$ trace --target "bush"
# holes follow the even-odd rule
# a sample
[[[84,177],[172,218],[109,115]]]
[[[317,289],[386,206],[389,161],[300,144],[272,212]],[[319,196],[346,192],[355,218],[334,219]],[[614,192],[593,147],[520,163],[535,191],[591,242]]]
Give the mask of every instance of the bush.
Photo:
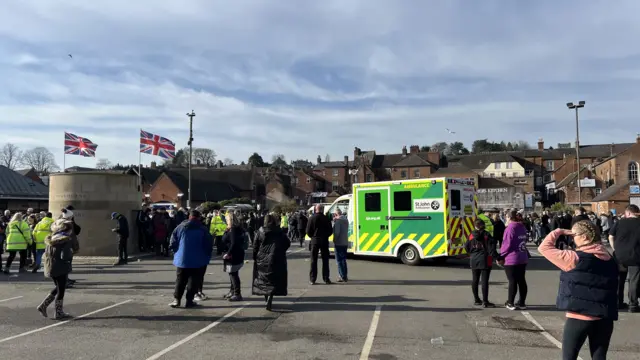
[[[251,200],[247,198],[243,197],[244,198],[235,198],[221,201],[218,203],[222,206],[225,206],[237,204],[251,204]]]
[[[295,201],[286,201],[279,204],[275,205],[272,209],[273,212],[279,214],[284,214],[296,211],[300,208],[299,207]]]
[[[565,205],[565,204],[558,202],[554,204],[553,204],[550,209],[554,212],[564,211],[568,211],[571,210],[571,207]]]

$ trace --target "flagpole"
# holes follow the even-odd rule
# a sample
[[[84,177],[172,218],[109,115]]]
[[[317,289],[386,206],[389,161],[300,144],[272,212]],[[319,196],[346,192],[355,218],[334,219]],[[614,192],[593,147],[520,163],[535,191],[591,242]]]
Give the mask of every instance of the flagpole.
[[[67,172],[66,171],[66,152],[65,148],[66,136],[66,132],[64,133],[63,144],[63,173]]]
[[[139,148],[139,158],[138,175],[139,179],[138,180],[139,190],[142,194],[143,192],[142,186],[141,171],[141,157],[142,153]]]

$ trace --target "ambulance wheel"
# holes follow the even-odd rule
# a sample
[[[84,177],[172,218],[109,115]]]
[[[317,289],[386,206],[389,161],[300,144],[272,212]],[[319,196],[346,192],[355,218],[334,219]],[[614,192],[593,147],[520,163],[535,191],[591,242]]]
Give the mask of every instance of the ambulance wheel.
[[[412,245],[408,244],[403,246],[400,250],[400,257],[402,262],[407,265],[413,266],[418,265],[421,261],[419,253],[417,249]]]

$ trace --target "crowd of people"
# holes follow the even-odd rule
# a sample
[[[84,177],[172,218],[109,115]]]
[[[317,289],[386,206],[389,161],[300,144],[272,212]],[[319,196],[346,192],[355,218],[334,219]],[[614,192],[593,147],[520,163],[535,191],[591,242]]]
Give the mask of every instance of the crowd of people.
[[[495,307],[488,299],[490,274],[494,263],[503,268],[508,280],[508,292],[505,307],[510,310],[525,310],[527,293],[526,268],[531,256],[526,243],[533,238],[541,255],[561,270],[560,283],[556,304],[557,308],[566,311],[566,320],[562,343],[563,360],[576,360],[583,344],[588,339],[592,359],[605,359],[619,309],[627,309],[631,313],[639,313],[640,283],[640,209],[635,205],[629,205],[618,219],[610,213],[598,217],[582,208],[576,209],[572,218],[566,213],[551,214],[544,212],[541,218],[534,214],[524,216],[522,212],[511,210],[503,214],[498,211],[483,211],[475,221],[475,228],[465,246],[470,258],[470,266],[472,270],[472,291],[475,306]],[[543,233],[531,236],[531,225],[540,224]],[[629,282],[628,296],[629,304],[624,303],[626,278]],[[482,283],[482,299],[478,293],[480,279]],[[606,238],[610,248],[603,243]],[[519,292],[519,300],[514,299]]]

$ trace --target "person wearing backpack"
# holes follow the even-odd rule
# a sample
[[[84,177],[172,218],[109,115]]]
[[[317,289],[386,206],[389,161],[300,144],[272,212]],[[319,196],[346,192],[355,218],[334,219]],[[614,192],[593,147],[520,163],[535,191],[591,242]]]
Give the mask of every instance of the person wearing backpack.
[[[481,219],[476,219],[474,223],[475,229],[469,236],[469,240],[465,244],[465,248],[470,257],[470,265],[472,272],[472,291],[474,298],[474,305],[486,308],[492,308],[496,306],[488,300],[489,286],[489,280],[493,262],[499,260],[499,255],[497,251],[497,243],[490,233],[485,230],[485,222]],[[478,289],[480,279],[482,279],[482,301],[479,296]]]
[[[640,217],[640,210],[637,205],[628,205],[625,211],[624,218],[620,219],[612,228],[609,233],[612,247],[614,249],[617,260],[628,269],[629,291],[628,289],[629,303],[628,311],[631,313],[636,313],[640,312],[639,300],[640,294]]]

